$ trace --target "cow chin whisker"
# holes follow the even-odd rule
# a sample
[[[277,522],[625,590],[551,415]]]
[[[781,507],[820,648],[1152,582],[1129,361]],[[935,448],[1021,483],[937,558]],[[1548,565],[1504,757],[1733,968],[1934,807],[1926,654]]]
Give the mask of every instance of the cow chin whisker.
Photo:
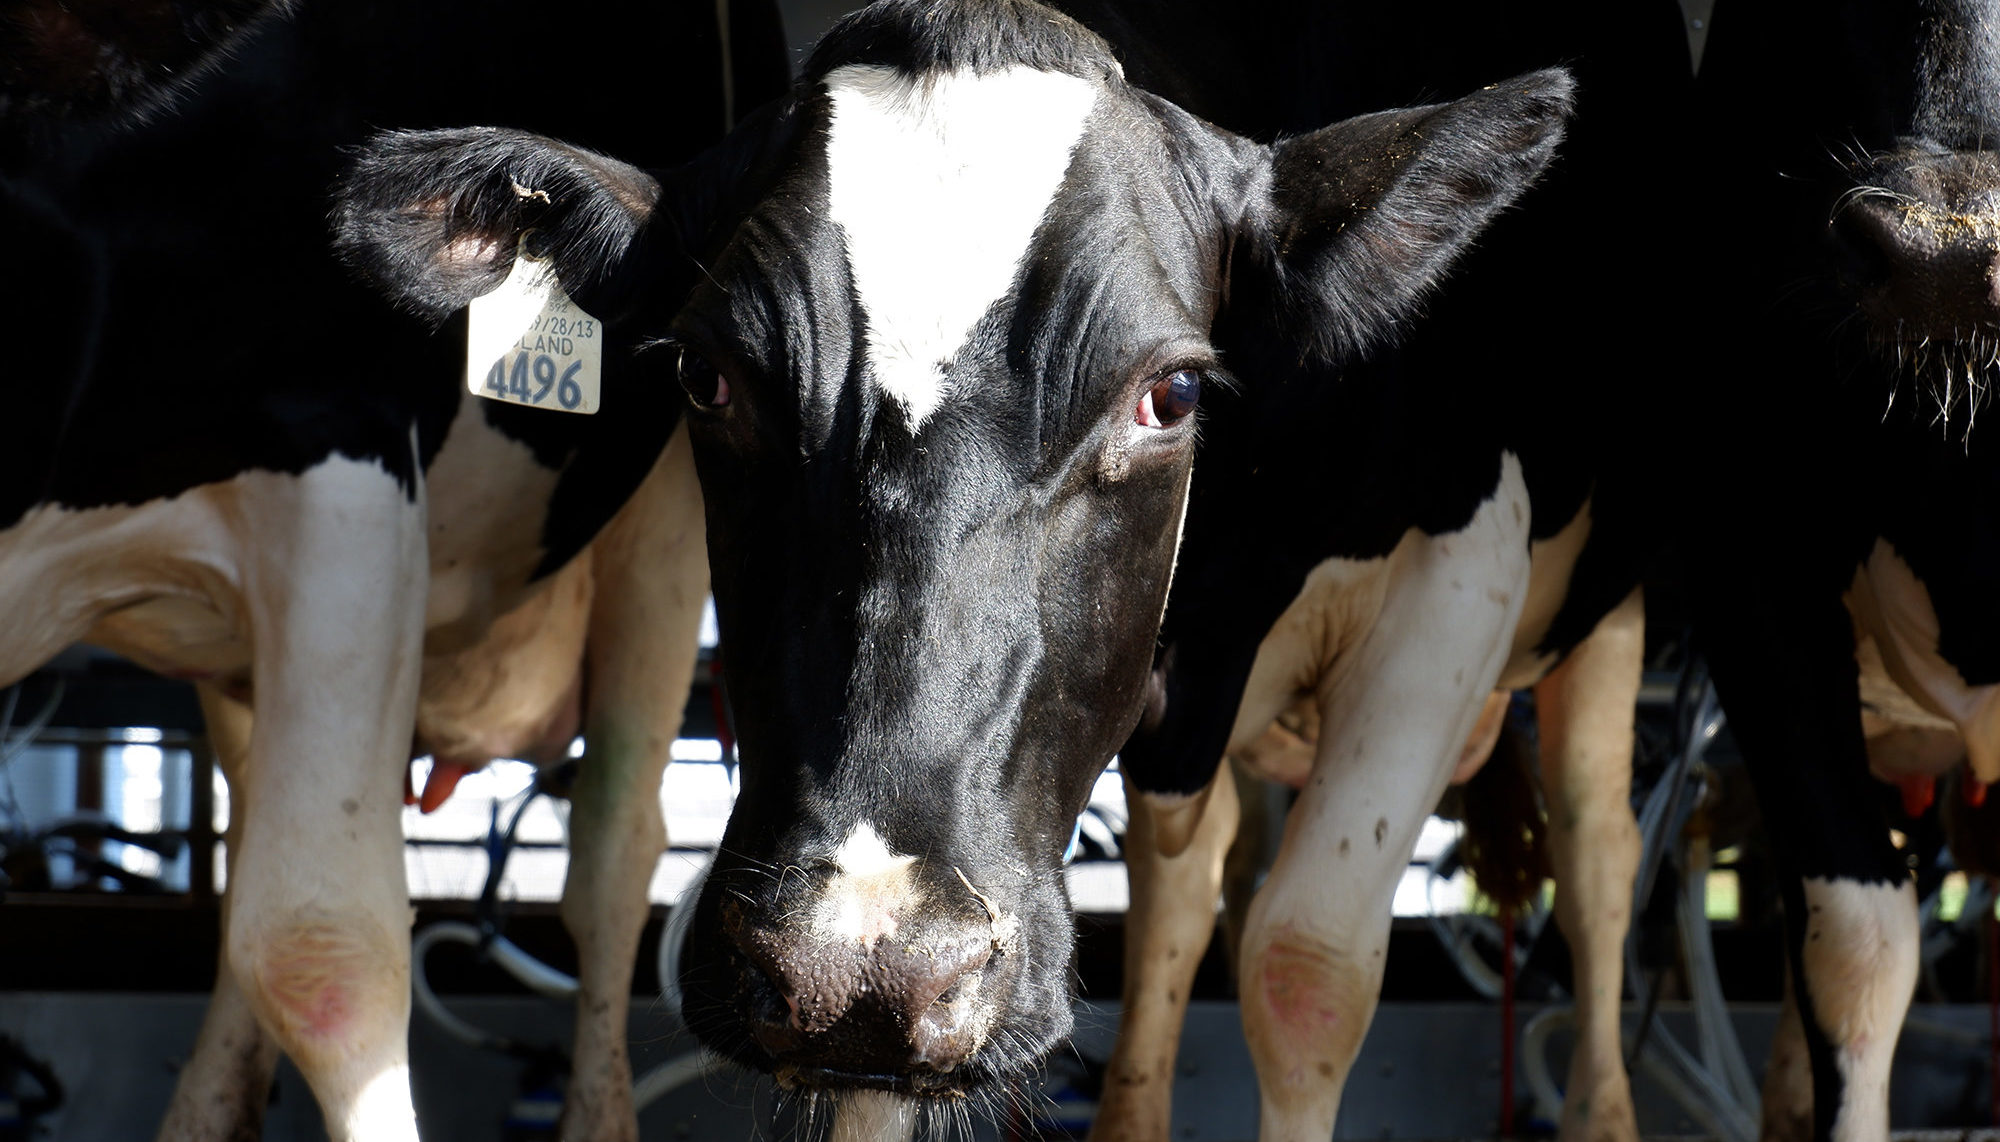
[[[1969,446],[1972,430],[2000,373],[2000,332],[1977,329],[1967,332],[1953,331],[1951,338],[1927,337],[1913,340],[1900,326],[1894,334],[1871,336],[1873,354],[1888,368],[1889,386],[1883,400],[1881,416],[1887,421],[1906,382],[1928,412],[1931,426]]]

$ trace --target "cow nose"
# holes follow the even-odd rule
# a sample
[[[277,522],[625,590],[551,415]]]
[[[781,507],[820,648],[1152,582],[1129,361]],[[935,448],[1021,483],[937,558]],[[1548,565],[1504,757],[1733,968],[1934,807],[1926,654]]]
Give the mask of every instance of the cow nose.
[[[1863,310],[1878,327],[1897,330],[1902,337],[1951,339],[2000,326],[2000,228],[2000,219],[1984,213],[1958,212],[1935,207],[1911,197],[1860,196],[1838,212],[1832,222],[1850,278],[1860,290]]]
[[[890,1076],[948,1072],[965,1062],[981,1045],[991,1017],[991,997],[983,994],[996,948],[990,923],[926,924],[922,931],[859,940],[798,925],[730,925],[731,936],[744,959],[748,1025],[752,1038],[780,1064],[826,1073],[829,1077]]]
[[[991,1005],[980,995],[993,953],[992,938],[983,933],[963,936],[956,952],[912,961],[918,966],[909,976],[906,993],[910,1060],[914,1065],[936,1071],[949,1071],[970,1057],[983,1039],[980,1013]]]

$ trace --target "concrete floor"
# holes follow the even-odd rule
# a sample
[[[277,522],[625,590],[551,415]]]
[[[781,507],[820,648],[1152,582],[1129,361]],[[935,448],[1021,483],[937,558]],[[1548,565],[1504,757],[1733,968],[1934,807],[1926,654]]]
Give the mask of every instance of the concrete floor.
[[[19,994],[0,996],[0,1030],[52,1065],[67,1088],[66,1104],[35,1137],[50,1142],[113,1142],[151,1138],[200,1021],[204,998],[191,995]],[[1498,1092],[1498,1013],[1492,1006],[1456,1004],[1384,1004],[1347,1087],[1337,1139],[1422,1139],[1491,1137]],[[504,1126],[517,1099],[523,1065],[449,1041],[419,1018],[411,1038],[417,1104],[427,1142],[512,1142],[527,1137]],[[1175,1142],[1249,1142],[1256,1130],[1256,1084],[1232,1003],[1197,1003],[1191,1012],[1175,1089]],[[1985,1110],[1986,1055],[1969,1044],[1984,1031],[1987,1012],[1981,1007],[1919,1007],[1914,1014],[1928,1025],[1959,1029],[1959,1040],[1907,1033],[1899,1049],[1893,1120],[1901,1130],[1979,1121]],[[655,1142],[735,1142],[796,1137],[794,1119],[766,1082],[719,1070],[665,1096],[641,1115],[642,1138]],[[1048,1099],[1032,1101],[1080,1135],[1091,1105],[1086,1097],[1063,1091],[1082,1059],[1103,1060],[1117,1027],[1115,1005],[1085,1005],[1079,1009],[1075,1051],[1058,1053]],[[569,1011],[539,998],[450,999],[449,1008],[477,1025],[537,1044],[567,1040]],[[286,1067],[272,1096],[265,1137],[278,1142],[316,1142],[324,1137],[314,1105],[298,1075]],[[640,1072],[692,1049],[676,1022],[655,1004],[641,1002],[631,1008],[633,1069]],[[1650,1136],[1689,1136],[1696,1126],[1644,1079],[1636,1086],[1642,1129]],[[1762,1059],[1776,1015],[1769,1006],[1736,1012],[1737,1028],[1752,1061]],[[1688,1043],[1683,1012],[1669,1011],[1667,1024]],[[0,1070],[0,1122],[5,1116],[8,1077]],[[990,1122],[974,1129],[981,1142],[998,1137]]]

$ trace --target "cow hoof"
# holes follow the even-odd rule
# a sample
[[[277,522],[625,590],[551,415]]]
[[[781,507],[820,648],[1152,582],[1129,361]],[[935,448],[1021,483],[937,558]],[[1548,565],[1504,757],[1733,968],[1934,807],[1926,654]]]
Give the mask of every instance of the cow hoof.
[[[1573,1082],[1564,1102],[1558,1142],[1640,1142],[1628,1081],[1620,1075],[1589,1083]]]
[[[628,1103],[622,1110],[572,1096],[565,1104],[557,1136],[565,1142],[638,1142],[638,1129],[635,1115]]]

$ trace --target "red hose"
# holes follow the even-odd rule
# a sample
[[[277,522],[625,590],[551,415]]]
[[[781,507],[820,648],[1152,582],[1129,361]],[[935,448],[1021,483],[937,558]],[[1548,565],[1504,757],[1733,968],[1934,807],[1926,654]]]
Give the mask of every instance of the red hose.
[[[1506,908],[1501,911],[1502,947],[1502,979],[1501,1012],[1502,1034],[1500,1062],[1500,1104],[1499,1133],[1502,1138],[1511,1135],[1515,1118],[1515,954],[1515,917],[1513,908]]]
[[[712,712],[715,723],[717,739],[721,750],[721,759],[725,764],[731,761],[735,748],[735,737],[729,719],[724,687],[723,663],[719,651],[713,660],[711,680],[709,691]]]

